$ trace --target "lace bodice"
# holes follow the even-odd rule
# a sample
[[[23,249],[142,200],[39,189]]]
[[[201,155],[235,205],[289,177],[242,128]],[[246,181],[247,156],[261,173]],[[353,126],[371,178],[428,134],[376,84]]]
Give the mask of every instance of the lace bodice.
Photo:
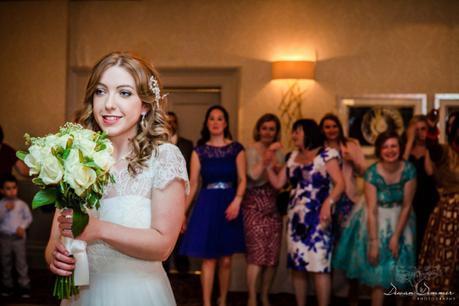
[[[186,182],[186,190],[188,193],[189,187],[186,166],[184,159],[178,148],[174,145],[170,144],[163,144],[158,147],[157,151],[153,153],[151,158],[147,163],[148,167],[134,177],[129,174],[126,161],[120,170],[113,170],[112,173],[116,182],[108,185],[105,191],[104,199],[120,196],[135,195],[150,198],[152,189],[162,189],[166,187],[168,183],[177,178]]]
[[[203,184],[204,186],[211,183],[221,182],[234,184],[232,186],[237,186],[237,169],[236,160],[239,153],[244,150],[243,146],[237,142],[233,142],[229,144],[221,147],[210,146],[206,144],[196,147],[195,150],[199,158],[201,166],[200,173],[203,180]]]
[[[186,193],[189,189],[189,185],[185,161],[179,150],[175,145],[169,144],[164,144],[159,146],[157,154],[153,154],[151,158],[148,162],[148,167],[134,177],[129,174],[127,169],[127,165],[121,169],[112,172],[115,179],[115,183],[109,185],[101,202],[101,206],[99,210],[93,210],[89,213],[98,219],[133,228],[149,228],[151,225],[151,197],[154,189],[163,189],[171,182],[176,179],[183,180],[186,186]],[[135,271],[139,272],[146,269],[144,261],[122,254],[107,244],[101,241],[97,241],[88,245],[88,253],[91,273],[99,272],[104,273],[112,273],[117,269],[125,269],[130,266],[131,271]]]

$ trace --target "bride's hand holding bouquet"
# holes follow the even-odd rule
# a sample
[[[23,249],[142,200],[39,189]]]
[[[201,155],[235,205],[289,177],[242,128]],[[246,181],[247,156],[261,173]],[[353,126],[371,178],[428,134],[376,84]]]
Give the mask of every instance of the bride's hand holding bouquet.
[[[70,218],[68,223],[63,222],[61,226],[68,228],[62,228],[64,236],[53,252],[54,259],[50,266],[51,271],[58,275],[55,285],[53,295],[61,299],[67,298],[79,292],[77,286],[89,284],[89,275],[85,241],[71,238],[77,237],[83,232],[89,221],[88,209],[98,209],[106,185],[114,180],[108,171],[114,162],[112,157],[113,147],[106,134],[85,129],[77,124],[67,123],[55,134],[35,138],[25,135],[26,141],[30,146],[26,152],[18,152],[17,156],[30,168],[30,175],[35,176],[32,182],[41,188],[32,201],[33,209],[46,205],[53,205],[58,209],[67,211],[58,218]],[[68,272],[75,269],[73,274]]]

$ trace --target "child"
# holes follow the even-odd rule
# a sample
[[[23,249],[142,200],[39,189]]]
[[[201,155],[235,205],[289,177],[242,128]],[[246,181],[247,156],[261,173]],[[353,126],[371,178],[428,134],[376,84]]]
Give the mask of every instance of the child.
[[[20,293],[22,297],[30,297],[30,280],[28,274],[28,267],[26,259],[26,230],[32,221],[32,216],[28,205],[23,201],[17,197],[18,191],[17,181],[14,176],[8,175],[3,178],[1,182],[1,191],[3,198],[0,202],[0,244],[2,275],[1,274],[2,287],[1,296],[11,296],[13,289],[13,281],[12,274],[13,256],[15,256],[15,266],[18,278]]]

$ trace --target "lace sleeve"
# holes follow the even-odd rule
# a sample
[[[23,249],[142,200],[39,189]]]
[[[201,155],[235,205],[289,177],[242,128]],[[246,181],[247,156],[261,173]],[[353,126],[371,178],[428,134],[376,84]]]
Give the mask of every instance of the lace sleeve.
[[[157,155],[153,157],[153,184],[153,188],[159,189],[163,189],[171,182],[176,179],[183,180],[185,184],[186,194],[188,194],[190,189],[185,160],[179,149],[175,145],[169,144],[163,144],[159,146]]]

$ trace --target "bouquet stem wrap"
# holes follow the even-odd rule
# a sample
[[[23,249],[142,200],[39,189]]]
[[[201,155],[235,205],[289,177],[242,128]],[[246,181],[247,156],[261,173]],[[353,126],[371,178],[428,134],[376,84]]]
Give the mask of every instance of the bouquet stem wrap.
[[[79,291],[77,286],[89,285],[89,265],[86,250],[87,243],[85,241],[66,237],[61,237],[61,241],[66,249],[75,259],[75,268],[72,275],[68,276],[57,276],[53,292],[53,296],[54,296],[60,299],[68,299],[73,295],[78,294]],[[89,216],[80,210],[74,208],[73,215],[72,232],[74,237],[79,236],[83,231],[89,220]]]

